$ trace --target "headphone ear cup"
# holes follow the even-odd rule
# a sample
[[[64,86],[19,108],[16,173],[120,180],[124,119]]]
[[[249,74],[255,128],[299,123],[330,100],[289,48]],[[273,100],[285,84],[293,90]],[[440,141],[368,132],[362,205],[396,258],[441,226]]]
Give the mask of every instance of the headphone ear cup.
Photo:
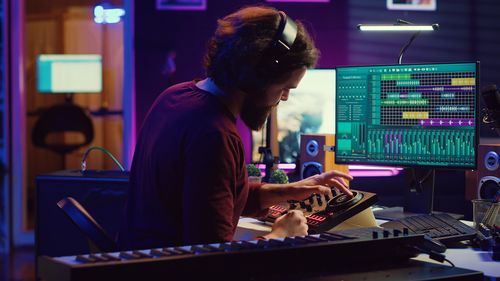
[[[262,56],[255,65],[249,64],[241,67],[239,73],[237,84],[239,89],[248,92],[262,89],[269,84],[269,77],[271,76],[279,70],[279,60],[281,55],[289,51],[295,40],[297,35],[297,24],[283,12],[279,10],[280,22],[278,27],[278,31],[270,47],[263,52]]]

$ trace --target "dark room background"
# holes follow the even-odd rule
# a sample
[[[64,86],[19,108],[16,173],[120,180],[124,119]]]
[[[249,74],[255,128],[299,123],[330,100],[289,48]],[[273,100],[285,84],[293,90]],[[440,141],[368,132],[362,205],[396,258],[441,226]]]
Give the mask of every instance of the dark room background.
[[[303,21],[312,34],[321,53],[318,68],[328,68],[345,65],[396,64],[401,47],[411,38],[412,33],[362,33],[355,27],[360,23],[395,23],[398,18],[420,24],[439,23],[440,31],[420,34],[407,51],[402,63],[446,62],[481,61],[481,86],[500,83],[500,2],[493,0],[437,0],[437,11],[396,11],[387,9],[385,0],[370,1],[362,0],[343,1],[339,0],[332,0],[328,3],[268,3],[264,1],[225,1],[207,0],[207,9],[203,11],[160,11],[155,9],[155,0],[135,1],[136,109],[137,130],[139,129],[150,106],[156,97],[170,84],[204,77],[203,60],[206,44],[216,27],[216,20],[246,5],[259,4],[267,4],[283,10],[293,18]],[[464,199],[465,180],[464,171],[438,171],[436,178],[437,193],[436,204],[446,211],[465,213],[470,209],[470,203]],[[401,186],[406,183],[403,175],[395,179],[371,178],[359,179],[356,186],[360,185],[379,194],[383,204],[394,205],[401,203]],[[172,75],[165,75],[164,71],[168,54],[175,53],[176,72]],[[484,126],[481,130],[481,137],[493,137],[494,133]]]
[[[481,60],[481,81],[483,86],[492,83],[500,83],[500,2],[493,0],[445,0],[437,1],[437,11],[401,11],[387,10],[385,0],[368,1],[364,0],[332,0],[328,3],[272,3],[246,0],[232,1],[207,0],[207,11],[175,11],[155,10],[155,0],[135,1],[135,28],[137,123],[139,129],[149,107],[158,94],[169,84],[204,77],[202,63],[206,44],[215,29],[217,19],[246,5],[259,4],[268,4],[285,11],[292,17],[303,21],[312,34],[321,53],[318,68],[327,68],[343,65],[390,64],[396,63],[400,48],[411,38],[411,33],[386,34],[382,33],[363,33],[355,29],[358,23],[395,23],[398,18],[417,23],[440,23],[440,31],[420,35],[413,43],[403,58],[403,63],[470,61]],[[175,52],[176,73],[169,77],[162,73],[168,52]]]

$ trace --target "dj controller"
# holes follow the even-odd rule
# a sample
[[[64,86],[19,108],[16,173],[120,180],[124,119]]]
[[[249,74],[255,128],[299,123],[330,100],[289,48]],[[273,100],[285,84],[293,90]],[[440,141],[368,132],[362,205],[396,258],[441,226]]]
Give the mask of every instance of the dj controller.
[[[263,220],[271,223],[290,210],[301,210],[305,215],[309,229],[309,234],[321,233],[329,230],[346,220],[375,204],[378,200],[376,194],[363,191],[352,190],[354,196],[349,196],[345,194],[336,192],[335,189],[331,189],[334,194],[332,198],[322,195],[314,195],[303,201],[291,201],[270,207],[268,214]]]

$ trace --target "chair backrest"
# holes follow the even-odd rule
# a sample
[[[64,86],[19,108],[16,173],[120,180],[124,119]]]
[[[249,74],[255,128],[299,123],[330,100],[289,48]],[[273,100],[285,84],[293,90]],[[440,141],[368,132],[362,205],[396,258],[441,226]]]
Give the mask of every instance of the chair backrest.
[[[78,201],[71,197],[66,197],[57,203],[58,206],[77,227],[89,241],[91,252],[99,251],[104,252],[109,252],[118,251],[118,247],[114,240],[110,238],[106,232],[86,210]],[[96,249],[92,249],[94,245]]]
[[[77,105],[69,103],[56,105],[42,111],[41,115],[34,125],[32,132],[32,140],[34,145],[54,151],[54,152],[64,154],[75,150],[92,142],[94,135],[92,120],[88,116],[82,108]],[[48,135],[52,133],[61,133],[64,132],[75,132],[80,133],[84,136],[84,140],[79,143],[53,143],[48,141]]]

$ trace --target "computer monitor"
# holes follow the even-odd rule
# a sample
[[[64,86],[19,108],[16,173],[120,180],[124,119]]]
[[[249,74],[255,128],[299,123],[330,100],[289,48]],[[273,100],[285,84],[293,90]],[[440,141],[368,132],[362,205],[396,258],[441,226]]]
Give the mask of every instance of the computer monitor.
[[[479,124],[478,120],[479,62],[450,63],[356,66],[337,67],[336,77],[336,147],[335,162],[339,164],[361,164],[412,167],[413,175],[405,192],[403,205],[405,212],[422,213],[429,213],[433,212],[434,172],[436,168],[471,169],[476,168]],[[392,219],[400,216],[387,213],[378,218]]]
[[[295,163],[300,154],[300,134],[323,134],[335,132],[335,124],[334,120],[335,112],[334,108],[335,76],[335,69],[308,69],[305,75],[296,89],[291,90],[289,99],[285,102],[280,103],[277,110],[277,117],[279,152],[280,162],[285,163]]]
[[[336,136],[337,152],[334,160],[340,164],[361,164],[470,169],[476,168],[476,157],[478,142],[478,63],[448,63],[369,66],[350,66],[337,68],[336,106]]]
[[[101,55],[93,54],[42,54],[37,57],[37,90],[41,93],[98,93],[102,91],[102,60]]]
[[[306,133],[309,134],[316,133],[320,134],[325,133],[331,133],[335,131],[335,124],[334,119],[335,109],[334,105],[335,79],[335,69],[308,69],[305,75],[296,89],[292,89],[288,100],[280,103],[277,109],[277,139],[279,146],[279,153],[280,163],[287,164],[285,169],[293,170],[300,153],[300,134]],[[253,132],[253,159],[256,163],[260,157],[257,151],[258,146],[262,144],[262,132]]]

